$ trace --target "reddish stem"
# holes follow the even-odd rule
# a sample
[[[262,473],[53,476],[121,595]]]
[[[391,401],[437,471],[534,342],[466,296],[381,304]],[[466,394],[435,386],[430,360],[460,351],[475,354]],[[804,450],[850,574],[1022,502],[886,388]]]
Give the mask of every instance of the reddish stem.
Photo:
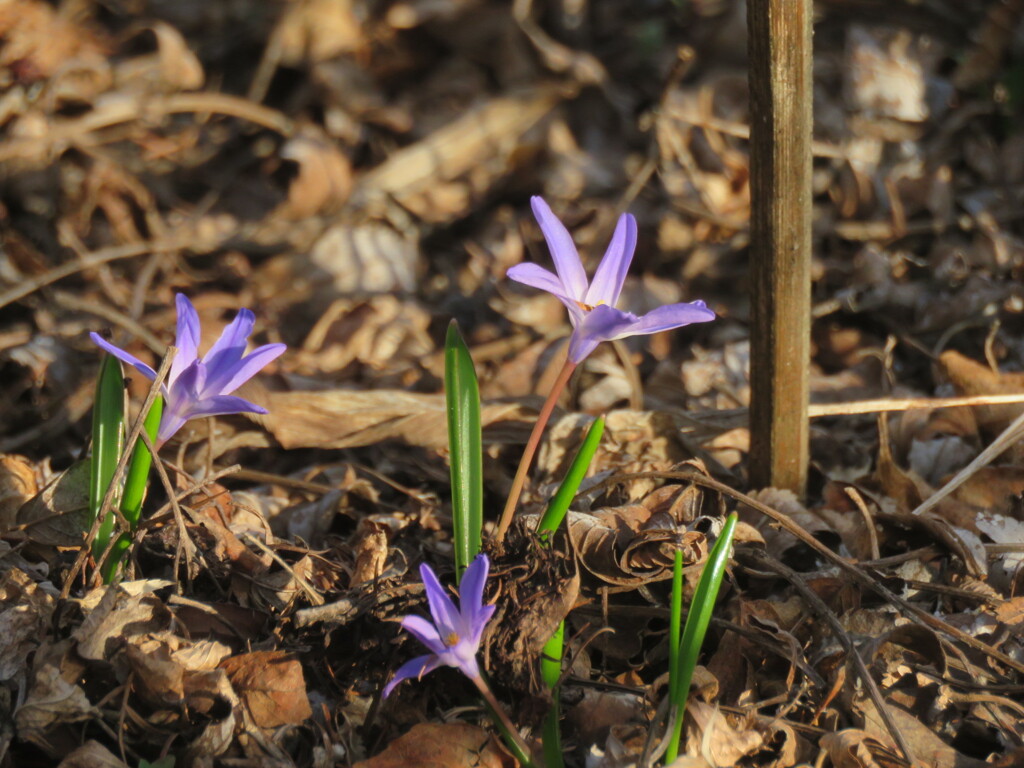
[[[541,437],[558,399],[575,369],[577,364],[567,360],[552,387],[550,392],[541,409],[524,451],[507,500],[494,536],[494,542],[500,549],[506,533],[511,524],[513,516],[523,489],[528,471],[540,442]]]

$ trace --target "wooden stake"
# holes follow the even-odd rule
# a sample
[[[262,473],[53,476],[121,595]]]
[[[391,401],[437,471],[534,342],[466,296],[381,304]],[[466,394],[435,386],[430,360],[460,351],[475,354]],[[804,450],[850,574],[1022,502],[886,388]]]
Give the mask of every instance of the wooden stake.
[[[808,415],[810,335],[812,64],[812,0],[750,0],[748,4],[749,70],[751,125],[751,236],[750,257],[752,281],[751,378],[752,382],[750,476],[752,488],[774,485],[804,495],[808,462]]]

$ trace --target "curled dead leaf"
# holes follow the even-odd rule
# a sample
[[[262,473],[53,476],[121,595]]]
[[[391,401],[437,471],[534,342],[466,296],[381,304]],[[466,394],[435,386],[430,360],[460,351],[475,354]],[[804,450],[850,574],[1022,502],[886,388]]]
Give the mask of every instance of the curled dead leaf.
[[[599,509],[590,513],[570,512],[567,518],[568,536],[583,568],[604,582],[618,586],[636,586],[670,578],[676,550],[684,553],[684,566],[696,565],[704,560],[722,523],[721,518],[705,516],[693,517],[701,508],[703,492],[695,486],[670,485],[656,490],[639,504]]]

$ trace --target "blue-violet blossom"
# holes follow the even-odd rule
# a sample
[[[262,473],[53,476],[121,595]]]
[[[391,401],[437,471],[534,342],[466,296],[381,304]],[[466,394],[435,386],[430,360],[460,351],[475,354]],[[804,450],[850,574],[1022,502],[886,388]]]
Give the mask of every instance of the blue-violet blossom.
[[[486,555],[480,553],[464,571],[460,588],[460,606],[458,610],[429,566],[423,563],[420,568],[433,623],[419,616],[411,615],[403,618],[401,626],[422,642],[432,653],[412,659],[399,668],[391,682],[384,689],[383,694],[386,698],[401,680],[421,677],[441,666],[456,667],[473,681],[480,682],[481,675],[476,656],[484,629],[495,611],[495,605],[483,605],[483,592],[489,572],[489,561]]]
[[[266,414],[267,410],[240,397],[230,394],[285,351],[286,344],[271,344],[258,347],[248,355],[244,355],[255,320],[254,313],[242,308],[201,360],[198,355],[200,336],[200,321],[197,313],[187,296],[176,294],[177,322],[176,354],[161,392],[165,401],[158,434],[158,443],[163,444],[191,418],[247,412]],[[136,369],[151,381],[157,377],[155,370],[129,353],[111,344],[95,332],[89,335],[98,346]]]
[[[552,293],[567,307],[574,329],[570,341],[568,354],[570,362],[577,364],[587,357],[600,342],[669,330],[694,323],[712,321],[716,314],[701,301],[664,305],[642,316],[615,308],[637,245],[637,227],[635,218],[627,213],[620,217],[610,243],[590,283],[570,234],[541,197],[535,195],[531,200],[533,211],[547,242],[555,267],[555,273],[533,263],[520,264],[509,269],[507,274],[512,280]]]

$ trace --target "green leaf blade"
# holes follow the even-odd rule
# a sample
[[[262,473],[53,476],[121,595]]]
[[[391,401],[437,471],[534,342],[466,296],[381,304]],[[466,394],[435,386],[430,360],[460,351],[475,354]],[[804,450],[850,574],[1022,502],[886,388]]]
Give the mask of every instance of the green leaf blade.
[[[141,436],[135,445],[127,471],[123,495],[120,508],[133,531],[137,528],[150,470],[154,458]],[[164,401],[162,396],[157,395],[146,415],[143,428],[151,443],[155,446],[159,427],[162,416]]]
[[[112,480],[123,449],[125,412],[124,401],[124,379],[120,362],[110,355],[105,355],[100,370],[95,392],[92,423],[92,455],[90,463],[89,503],[90,519],[93,523],[99,515],[103,501]],[[94,554],[100,555],[106,549],[113,528],[114,520],[112,513],[101,524],[93,548]]]
[[[605,417],[598,417],[591,425],[563,481],[538,524],[538,533],[542,536],[548,536],[560,526],[566,516],[572,501],[576,495],[599,445],[605,426]]]
[[[671,764],[677,757],[689,687],[731,553],[731,548],[738,516],[733,512],[727,519],[722,531],[709,554],[697,586],[687,617],[680,644],[677,676],[669,681],[669,695],[676,713],[673,730],[665,756],[665,765]]]
[[[454,320],[448,328],[445,346],[445,389],[451,473],[451,482],[456,573],[458,578],[480,550],[483,512],[483,483],[481,409],[478,380],[470,353]]]

